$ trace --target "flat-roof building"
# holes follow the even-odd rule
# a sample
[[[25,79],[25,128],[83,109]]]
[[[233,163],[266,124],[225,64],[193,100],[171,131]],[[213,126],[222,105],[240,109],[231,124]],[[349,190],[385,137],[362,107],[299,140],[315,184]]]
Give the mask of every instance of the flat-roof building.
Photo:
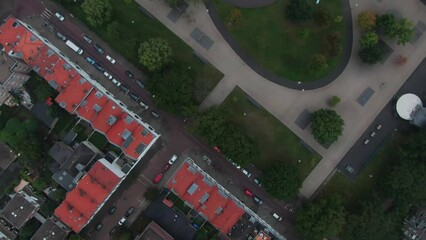
[[[48,218],[31,238],[31,240],[64,240],[68,234],[70,230],[65,227],[61,222],[53,218]]]

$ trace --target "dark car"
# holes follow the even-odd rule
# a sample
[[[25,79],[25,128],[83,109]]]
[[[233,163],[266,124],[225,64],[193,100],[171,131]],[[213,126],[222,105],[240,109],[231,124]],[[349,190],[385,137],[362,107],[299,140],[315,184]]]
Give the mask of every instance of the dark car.
[[[130,90],[129,89],[128,87],[123,84],[121,84],[120,87],[121,90],[127,94],[128,94]]]
[[[126,212],[124,215],[126,218],[130,216],[134,211],[136,209],[134,207],[130,207]]]
[[[253,198],[254,202],[259,205],[263,204],[263,201],[258,197],[254,195]]]
[[[130,92],[130,95],[131,99],[132,99],[137,102],[139,101],[140,97],[135,94],[136,93]]]
[[[82,34],[82,38],[87,42],[90,44],[92,43],[92,39],[86,35],[84,34]]]
[[[260,188],[262,185],[262,184],[260,180],[261,179],[255,178],[253,180],[255,184],[259,186]]]
[[[151,110],[151,115],[155,118],[159,118],[160,116],[157,112],[153,110],[152,112]]]
[[[109,214],[109,215],[113,215],[117,209],[114,205],[111,209],[110,207]]]
[[[119,228],[119,226],[116,226],[110,230],[109,235],[112,236],[116,231],[117,233],[117,231]]]
[[[133,79],[134,78],[134,74],[133,74],[129,71],[127,71],[129,70],[125,71],[126,76]]]
[[[103,226],[103,225],[104,224],[100,223],[96,225],[95,229],[96,231],[100,231]]]
[[[92,58],[88,56],[87,58],[86,56],[86,61],[93,65],[94,64],[96,63]]]
[[[93,45],[95,49],[96,49],[98,53],[103,54],[105,53],[103,52],[105,52],[103,48],[101,47],[96,43]]]
[[[103,73],[105,70],[102,66],[97,63],[92,64],[94,65],[97,70]]]
[[[140,80],[135,80],[137,85],[141,88],[144,88],[144,83]]]

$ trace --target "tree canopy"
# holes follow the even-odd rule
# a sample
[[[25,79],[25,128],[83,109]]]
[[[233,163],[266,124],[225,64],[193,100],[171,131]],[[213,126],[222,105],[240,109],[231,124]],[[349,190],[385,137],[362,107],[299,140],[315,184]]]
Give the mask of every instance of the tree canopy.
[[[379,38],[376,32],[371,31],[363,34],[360,39],[360,44],[362,48],[367,48],[376,47],[378,43],[379,39]]]
[[[377,19],[377,15],[375,12],[369,11],[363,11],[358,15],[358,19],[357,20],[358,24],[362,30],[367,30],[367,31],[371,30],[375,28]]]
[[[314,239],[323,239],[327,237],[335,237],[341,232],[343,227],[345,223],[346,214],[343,205],[342,205],[339,197],[333,197],[329,199],[324,198],[317,202],[312,203],[307,206],[303,207],[301,210],[296,212],[295,219],[295,227],[303,239],[309,240]]]
[[[92,26],[99,27],[110,21],[112,16],[113,9],[111,4],[109,0],[85,0],[82,5],[83,10],[86,15],[88,21]]]
[[[195,122],[195,132],[204,137],[211,146],[217,146],[225,156],[229,158],[236,163],[243,166],[253,162],[259,154],[257,146],[252,139],[250,139],[244,131],[230,122],[229,117],[223,110],[213,107],[199,114]]]
[[[360,50],[358,54],[362,62],[372,65],[373,64],[375,64],[383,60],[382,50],[381,47],[377,46],[372,46],[374,47],[369,47],[363,48]]]
[[[187,107],[191,105],[194,105],[193,100],[194,78],[187,69],[185,69],[175,66],[167,70],[159,73],[154,74],[148,81],[147,86],[151,93],[155,95],[154,101],[161,107],[171,112],[176,113],[182,113],[185,106]]]
[[[394,38],[398,35],[399,25],[395,15],[388,13],[389,14],[384,14],[379,16],[377,19],[377,23],[378,27],[382,29],[385,35],[390,38]]]
[[[309,70],[315,73],[320,73],[324,71],[328,68],[327,59],[324,55],[320,54],[315,54],[311,59],[309,65]]]
[[[292,165],[280,164],[275,166],[274,166],[267,171],[264,175],[263,183],[267,192],[272,196],[278,199],[283,200],[287,199],[296,195],[298,191],[301,186],[302,181],[300,177],[296,167]]]
[[[334,110],[328,109],[320,109],[312,114],[312,122],[311,126],[313,135],[318,142],[322,144],[327,145],[337,141],[338,137],[342,134],[344,123],[343,119]]]
[[[305,0],[290,0],[285,10],[285,17],[290,20],[295,22],[299,22],[305,20],[310,19],[312,15],[312,6]]]
[[[173,52],[171,47],[165,39],[161,38],[151,38],[141,44],[138,51],[139,59],[140,63],[150,71],[153,72],[158,72],[164,68],[164,67],[172,62],[173,58]]]

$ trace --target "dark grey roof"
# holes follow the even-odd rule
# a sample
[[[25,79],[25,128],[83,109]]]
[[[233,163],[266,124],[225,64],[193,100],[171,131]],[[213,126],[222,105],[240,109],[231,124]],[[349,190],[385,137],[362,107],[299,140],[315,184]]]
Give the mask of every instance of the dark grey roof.
[[[17,235],[12,228],[6,225],[6,223],[0,221],[0,239],[8,239],[12,240],[16,239]],[[3,234],[4,236],[1,235]],[[1,238],[4,237],[6,238]]]
[[[31,238],[31,240],[44,240],[42,239],[49,240],[61,240],[65,239],[68,233],[68,229],[62,227],[66,227],[64,226],[56,220],[56,221],[52,219],[47,219],[37,231]]]
[[[48,106],[43,102],[36,102],[31,110],[32,115],[44,125],[49,128],[51,128],[53,124],[54,120],[48,113]]]
[[[73,153],[73,149],[62,142],[56,142],[49,151],[49,155],[59,164],[62,165]]]
[[[2,170],[6,169],[15,158],[14,154],[9,147],[5,144],[1,142],[0,143],[0,172],[1,174]]]
[[[62,141],[66,144],[69,145],[74,141],[74,140],[77,136],[78,134],[75,132],[71,130],[63,137]]]
[[[90,148],[86,144],[82,143],[75,149],[75,150],[71,156],[69,156],[67,160],[61,164],[60,169],[65,170],[66,170],[73,175],[77,173],[78,171],[74,169],[78,164],[82,164],[83,166],[87,166],[90,162],[98,156],[98,154],[99,150]]]
[[[5,207],[1,212],[0,217],[4,218],[6,221],[14,227],[18,229],[20,229],[28,220],[32,218],[35,213],[38,209],[39,208],[35,206],[29,202],[22,196],[20,194],[16,194],[8,203]]]
[[[67,171],[63,170],[59,170],[52,175],[52,179],[53,179],[59,184],[67,191],[71,191],[76,185],[74,182],[74,180],[75,176],[70,175]]]

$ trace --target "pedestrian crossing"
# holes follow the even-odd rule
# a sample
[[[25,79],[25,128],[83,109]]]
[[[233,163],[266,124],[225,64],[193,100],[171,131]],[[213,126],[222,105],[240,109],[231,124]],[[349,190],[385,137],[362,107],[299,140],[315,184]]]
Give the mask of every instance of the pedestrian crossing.
[[[52,15],[52,13],[49,9],[45,8],[41,14],[42,17],[47,19],[51,19],[50,18]]]

